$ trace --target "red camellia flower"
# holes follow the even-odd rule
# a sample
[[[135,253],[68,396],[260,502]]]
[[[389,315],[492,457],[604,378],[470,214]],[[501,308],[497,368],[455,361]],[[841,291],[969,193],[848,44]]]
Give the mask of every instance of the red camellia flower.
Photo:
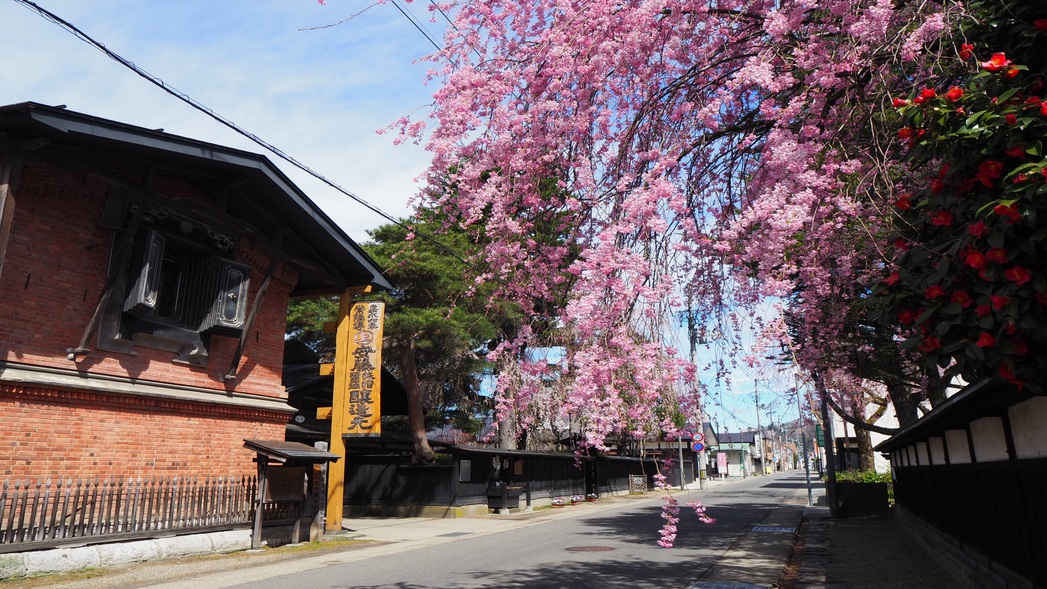
[[[1041,105],[1041,114],[1045,116],[1047,116],[1047,101],[1044,101]]]
[[[971,251],[964,256],[964,262],[971,267],[977,269],[984,267],[987,258],[982,253],[975,251]]]
[[[1005,218],[1005,223],[1009,224],[1013,224],[1017,222],[1022,218],[1021,214],[1018,210],[1016,204],[1005,205],[1001,204],[994,207],[993,212]]]
[[[1022,339],[1016,338],[1010,341],[1010,346],[1014,354],[1019,356],[1023,356],[1027,354],[1029,350],[1027,343]]]
[[[973,236],[979,238],[983,237],[987,234],[989,230],[986,224],[982,220],[972,224],[968,228],[968,233]]]
[[[933,299],[947,294],[944,288],[939,285],[932,285],[925,290],[925,299]]]
[[[932,194],[940,194],[944,190],[945,186],[944,181],[938,178],[931,179],[931,190]]]
[[[1004,380],[1012,384],[1016,385],[1019,390],[1021,390],[1023,386],[1022,382],[1016,378],[1012,366],[1005,362],[1001,362],[998,367],[997,370],[998,375]]]
[[[954,216],[950,211],[944,210],[938,210],[933,213],[931,217],[931,221],[933,225],[946,227],[951,226],[954,220]]]
[[[890,275],[884,282],[889,285],[893,285],[897,283],[900,279],[900,275],[898,271],[893,271]]]
[[[912,128],[904,127],[898,130],[898,137],[903,139],[907,139],[911,137],[913,132]]]
[[[906,239],[902,237],[899,237],[894,240],[894,246],[898,249],[903,250],[901,251],[906,251],[910,249],[910,245]]]
[[[1047,19],[1038,19],[1033,21],[1033,25],[1037,30],[1042,31],[1047,31]]]
[[[982,348],[995,346],[996,340],[992,335],[988,333],[982,332],[979,337],[976,343],[976,346]]]
[[[974,48],[974,44],[965,43],[961,45],[958,55],[961,59],[965,61],[969,59],[972,55]]]
[[[1003,167],[1002,162],[995,160],[986,160],[980,164],[976,176],[979,181],[986,187],[992,187],[995,180],[999,179],[1002,173]]]
[[[993,247],[985,254],[985,258],[990,261],[999,263],[1007,261],[1007,256],[1006,252],[1003,248]]]
[[[894,206],[900,210],[907,210],[912,208],[911,194],[902,194],[894,204]]]
[[[1025,144],[1019,144],[1015,146],[1005,150],[1005,154],[1011,157],[1019,158],[1024,160],[1025,154]]]
[[[941,347],[939,340],[934,336],[929,336],[922,341],[919,346],[919,350],[925,353],[929,353]]]
[[[991,309],[990,305],[984,304],[977,306],[975,310],[976,315],[981,316],[987,315],[991,313]]]
[[[1020,73],[1020,70],[1016,69],[1009,69],[1004,73],[1004,77],[1010,79],[1016,78]]]
[[[897,98],[892,98],[892,106],[898,108],[909,105],[909,101],[905,99]]]
[[[1012,113],[1008,113],[1005,117],[1005,121],[1009,126],[1013,126],[1017,124],[1017,119],[1016,115]]]
[[[963,308],[968,308],[974,301],[966,291],[955,291],[951,297],[951,302],[959,304]]]
[[[1031,281],[1031,273],[1026,269],[1019,266],[1014,266],[1004,271],[1004,277],[1008,280],[1016,283],[1017,286],[1021,286]]]
[[[929,88],[924,88],[920,93],[913,101],[913,103],[918,105],[924,103],[928,100],[935,98],[937,95],[934,90]]]
[[[1010,297],[1006,296],[989,295],[992,304],[992,308],[997,311],[1002,309],[1011,301]]]
[[[980,64],[985,70],[993,72],[1003,70],[1012,64],[1012,62],[1006,58],[1005,53],[1001,52],[998,52],[993,54],[991,58],[987,61],[983,62]]]
[[[904,325],[908,325],[913,323],[917,317],[916,312],[911,309],[906,309],[898,313],[898,322]]]
[[[946,99],[951,102],[955,102],[959,100],[963,95],[963,89],[957,86],[952,86],[945,94]]]

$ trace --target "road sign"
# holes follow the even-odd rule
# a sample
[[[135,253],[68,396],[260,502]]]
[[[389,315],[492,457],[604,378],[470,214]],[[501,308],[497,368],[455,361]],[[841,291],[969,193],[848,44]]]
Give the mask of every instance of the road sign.
[[[700,442],[695,441],[691,446],[693,451],[698,452],[702,452],[705,448],[705,446]]]
[[[704,435],[701,433],[696,433],[691,436],[691,437],[694,442],[703,442],[704,440]]]

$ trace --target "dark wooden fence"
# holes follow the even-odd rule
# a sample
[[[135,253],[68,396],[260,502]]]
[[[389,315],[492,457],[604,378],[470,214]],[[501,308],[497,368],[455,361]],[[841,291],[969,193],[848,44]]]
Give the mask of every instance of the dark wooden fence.
[[[984,463],[895,468],[895,502],[958,543],[993,562],[999,563],[1034,583],[1034,587],[1047,587],[1047,502],[1044,495],[1047,484],[1047,458]]]
[[[244,476],[209,478],[147,478],[40,481],[5,481],[0,490],[0,553],[39,549],[71,544],[151,537],[162,534],[185,533],[250,526],[257,494],[257,478]],[[271,510],[278,517],[285,505],[266,505],[266,521]]]

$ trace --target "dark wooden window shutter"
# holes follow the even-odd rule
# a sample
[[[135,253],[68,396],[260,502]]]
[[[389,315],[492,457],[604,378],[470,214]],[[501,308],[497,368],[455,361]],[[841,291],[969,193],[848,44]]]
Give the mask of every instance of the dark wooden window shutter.
[[[230,260],[214,257],[212,261],[212,274],[217,280],[217,296],[211,300],[210,306],[199,328],[199,332],[238,336],[244,328],[246,314],[250,273],[250,267]]]
[[[130,288],[124,303],[124,311],[134,315],[152,314],[156,311],[158,301],[162,266],[166,239],[160,234],[150,229],[145,229],[143,233],[144,239],[132,256],[129,277]]]

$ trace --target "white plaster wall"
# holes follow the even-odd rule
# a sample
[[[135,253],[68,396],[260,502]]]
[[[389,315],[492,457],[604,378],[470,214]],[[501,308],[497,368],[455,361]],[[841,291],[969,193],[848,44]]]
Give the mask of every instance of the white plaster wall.
[[[917,464],[921,466],[926,466],[930,464],[926,442],[919,442],[915,444],[917,459]]]
[[[1002,418],[997,417],[987,417],[971,422],[970,428],[974,449],[974,458],[976,462],[985,462],[1002,461],[1010,459],[1007,453]]]
[[[949,455],[949,460],[951,464],[967,464],[971,463],[971,457],[966,430],[949,430],[945,432],[945,442],[947,446]]]
[[[1047,402],[1047,397],[1039,396],[1027,400],[1008,409],[1017,458],[1022,459],[1047,457]]]
[[[945,464],[944,440],[940,437],[930,437],[928,442],[931,464],[936,465],[941,465]]]
[[[906,466],[916,466],[916,458],[914,446],[910,446],[906,447]]]

